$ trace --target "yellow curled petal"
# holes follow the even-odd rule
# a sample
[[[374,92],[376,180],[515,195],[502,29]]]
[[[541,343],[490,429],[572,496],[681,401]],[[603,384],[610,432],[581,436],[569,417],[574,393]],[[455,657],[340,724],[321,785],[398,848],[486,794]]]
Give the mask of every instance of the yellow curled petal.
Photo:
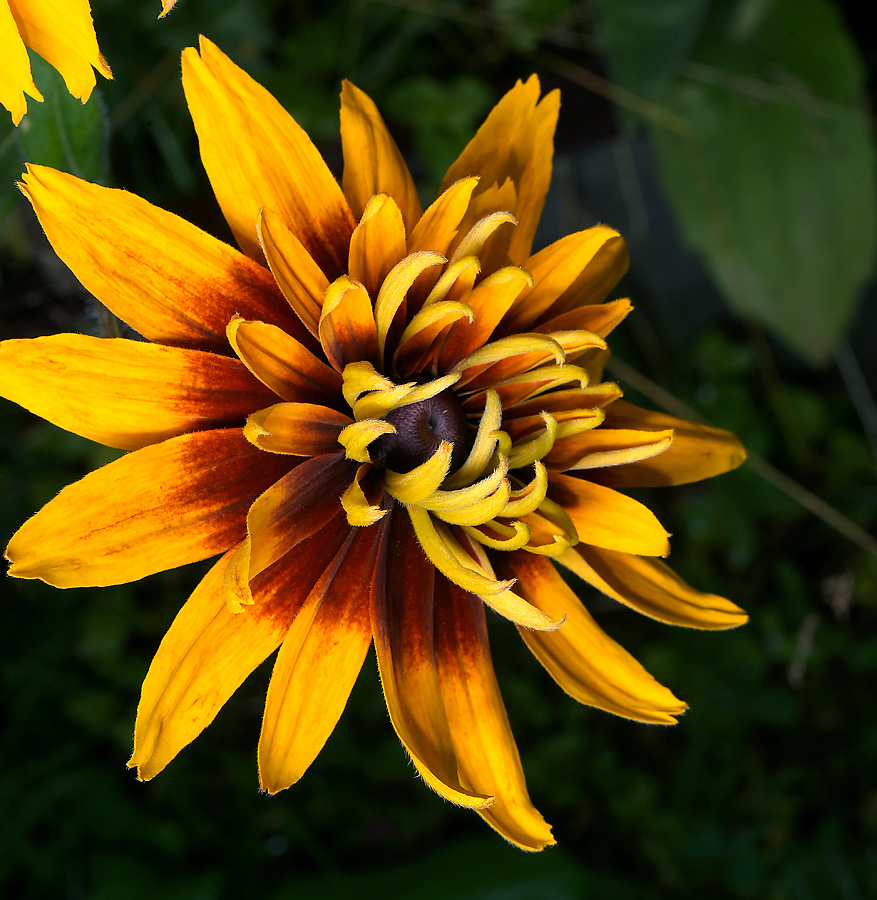
[[[360,486],[361,479],[371,470],[370,464],[365,464],[358,469],[354,479],[342,495],[341,504],[347,516],[348,524],[355,527],[367,527],[374,524],[386,515],[388,510],[382,508],[378,505],[369,504],[368,500]]]
[[[437,491],[421,504],[425,508],[438,512],[452,512],[461,510],[481,501],[495,491],[508,473],[508,461],[503,457],[495,470],[481,480],[467,487],[449,491],[441,490]]]
[[[511,493],[511,488],[508,480],[504,479],[493,493],[479,502],[459,510],[446,512],[436,513],[438,517],[449,524],[474,526],[481,525],[502,514]]]
[[[443,440],[434,454],[424,463],[407,473],[401,474],[388,469],[384,474],[384,483],[387,490],[397,500],[405,505],[418,503],[426,499],[435,492],[446,476],[451,463],[453,444]]]
[[[498,522],[493,521],[485,523],[481,527],[467,526],[462,526],[463,531],[473,540],[490,548],[509,552],[523,548],[528,543],[531,533],[529,526],[519,521],[514,521],[510,527]],[[497,538],[484,533],[480,528],[487,528],[506,536]]]
[[[510,499],[503,512],[503,517],[515,518],[528,514],[536,510],[546,497],[548,485],[548,476],[546,466],[537,459],[534,463],[535,475],[533,481],[521,490],[512,492]]]
[[[502,422],[502,406],[497,391],[490,390],[485,393],[485,406],[473,444],[467,459],[457,472],[450,476],[447,482],[447,488],[457,488],[472,482],[485,470],[493,455],[497,442],[495,435],[499,430]]]
[[[545,424],[545,430],[536,438],[517,445],[513,444],[512,451],[509,458],[509,468],[514,469],[524,467],[544,458],[552,449],[557,435],[558,427],[556,420],[548,413],[543,412],[539,414]]]
[[[427,400],[437,395],[457,383],[459,379],[459,375],[454,372],[445,376],[415,387],[409,393],[405,395],[404,399],[396,404],[394,408],[409,405]]]
[[[344,447],[347,458],[363,463],[371,462],[368,450],[368,445],[384,434],[392,434],[396,432],[396,428],[390,423],[383,420],[371,419],[366,419],[347,426],[339,434],[337,440]]]
[[[422,333],[431,329],[431,338],[443,327],[465,316],[471,322],[474,318],[474,313],[470,307],[462,303],[453,301],[441,301],[423,307],[410,321],[403,332],[396,352],[397,356],[408,342],[420,337]]]
[[[511,213],[504,211],[497,211],[486,216],[478,221],[460,242],[450,260],[451,265],[466,256],[477,256],[486,241],[494,232],[497,228],[506,223],[517,225],[517,220]]]
[[[370,391],[391,389],[395,384],[389,379],[377,372],[371,363],[363,361],[347,363],[342,373],[343,384],[342,389],[342,394],[345,400],[351,408],[362,393]]]
[[[385,390],[373,391],[358,399],[353,405],[353,417],[358,421],[369,418],[381,418],[400,405],[417,387],[416,382],[395,386]]]
[[[562,364],[565,359],[564,349],[561,344],[549,336],[533,334],[514,335],[491,342],[470,354],[454,365],[451,371],[462,373],[471,368],[489,365],[507,358],[527,353],[537,353],[554,358],[556,364]]]
[[[480,260],[474,256],[469,256],[459,259],[447,267],[425,300],[423,306],[425,307],[442,300],[451,299],[458,299],[469,292],[474,284],[475,279],[481,272]],[[448,296],[453,293],[453,298]]]
[[[428,511],[419,506],[408,506],[407,510],[418,540],[426,555],[437,569],[449,580],[463,589],[482,596],[493,596],[508,590],[515,581],[498,581],[462,564],[453,550],[454,539],[443,529],[444,534],[439,532]]]

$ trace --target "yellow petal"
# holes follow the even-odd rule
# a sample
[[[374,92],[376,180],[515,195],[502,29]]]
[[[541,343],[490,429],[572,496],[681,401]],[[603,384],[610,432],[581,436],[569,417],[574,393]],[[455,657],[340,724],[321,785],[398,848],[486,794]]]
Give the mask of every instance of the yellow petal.
[[[360,222],[356,227],[351,238],[349,253],[349,275],[364,285],[370,296],[376,297],[384,280],[390,272],[406,255],[406,244],[405,231],[401,211],[393,198],[386,194],[376,194],[367,203]]]
[[[408,243],[408,252],[424,250],[434,251],[446,256],[449,246],[457,234],[458,227],[466,212],[472,193],[478,182],[478,178],[464,178],[446,188],[425,212],[410,235]]]
[[[259,774],[261,789],[273,794],[298,781],[319,753],[342,713],[371,643],[369,597],[380,535],[378,530],[360,530],[351,535],[312,590],[302,609],[294,619],[276,660],[268,689],[259,747]]]
[[[342,372],[348,363],[361,362],[377,363],[379,359],[378,346],[378,335],[372,303],[364,286],[349,276],[341,276],[328,287],[319,323],[320,342],[326,356],[337,372]]]
[[[427,461],[405,474],[401,474],[388,469],[384,475],[384,483],[389,493],[399,502],[405,504],[419,503],[434,493],[445,478],[450,467],[453,448],[452,443],[443,440],[436,451]]]
[[[579,702],[628,718],[656,724],[673,724],[687,706],[661,685],[625,650],[605,634],[561,577],[550,561],[525,553],[501,555],[502,571],[518,577],[518,591],[536,607],[554,618],[566,617],[563,625],[554,632],[537,632],[519,629],[524,641],[562,689]]]
[[[346,270],[348,244],[355,222],[344,195],[310,138],[272,95],[235,64],[207,39],[201,36],[200,51],[188,47],[182,54],[183,87],[199,140],[202,160],[223,213],[243,251],[258,261],[262,256],[255,225],[261,207],[273,209],[330,279]]]
[[[5,553],[12,563],[9,574],[24,578],[37,578],[59,587],[98,586],[123,583],[220,553],[243,539],[247,504],[290,468],[286,457],[264,454],[247,442],[238,428],[185,434],[138,450],[111,463],[68,486],[21,527],[12,538]]]
[[[298,239],[284,223],[280,215],[269,209],[261,209],[256,224],[257,232],[266,260],[277,283],[289,303],[301,321],[312,335],[318,336],[318,325],[324,297],[329,283],[324,273]]]
[[[549,482],[549,495],[571,518],[582,542],[607,549],[647,556],[666,556],[669,552],[668,535],[651,511],[633,498],[581,478],[552,473]]]
[[[294,335],[305,330],[281,297],[270,271],[182,219],[158,208],[125,191],[101,187],[46,167],[29,165],[20,187],[31,202],[53,248],[87,290],[136,331],[155,342],[227,353],[226,325],[234,314],[275,323]]]
[[[540,88],[538,78],[534,75],[523,84],[519,81],[499,102],[448,172],[443,183],[443,189],[460,178],[471,175],[480,175],[479,193],[494,185],[500,185],[508,178],[513,181],[519,199],[514,211],[520,223],[509,247],[509,260],[516,264],[521,265],[529,254],[550,180],[553,151],[553,136],[559,109],[559,92],[555,90],[539,101]]]
[[[536,851],[554,843],[550,828],[532,805],[526,787],[520,760],[491,662],[484,612],[480,600],[446,583],[436,594],[436,620],[435,651],[440,684],[461,782],[476,792],[495,796],[495,804],[479,812],[483,819],[509,841],[524,850]]]
[[[560,330],[583,330],[605,338],[634,308],[627,298],[599,303],[592,303],[573,308],[538,325],[535,330],[539,332],[552,332]]]
[[[372,503],[360,485],[362,481],[372,469],[371,465],[365,464],[360,466],[341,498],[341,504],[347,517],[348,525],[355,527],[370,527],[387,515],[389,509],[382,508],[378,503]]]
[[[384,434],[392,434],[397,432],[395,426],[385,420],[377,419],[364,419],[346,426],[338,435],[338,441],[345,449],[345,454],[348,458],[361,463],[371,462],[368,445]]]
[[[216,714],[251,671],[279,645],[315,582],[330,562],[348,534],[342,517],[336,517],[334,522],[297,547],[295,553],[257,578],[253,586],[256,602],[238,616],[226,608],[223,574],[232,552],[228,553],[216,563],[178,614],[161,643],[145,679],[138,708],[133,753],[128,765],[138,767],[138,777],[147,781],[156,775],[215,718]]]
[[[279,403],[248,416],[243,435],[257,447],[268,452],[299,456],[314,457],[338,452],[338,437],[342,430],[351,424],[351,418],[328,407],[305,403]]]
[[[161,0],[162,4],[162,11],[158,17],[161,18],[168,14],[175,4],[177,0]]]
[[[13,124],[18,125],[27,110],[26,94],[42,102],[43,98],[33,82],[27,51],[8,3],[1,3],[0,8],[0,56],[3,60],[3,65],[0,69],[0,103],[11,113]]]
[[[645,615],[665,623],[700,629],[718,630],[737,627],[748,622],[748,617],[744,611],[725,598],[699,591],[689,585],[661,561],[582,545],[578,545],[559,558],[559,562],[598,590]]]
[[[253,408],[271,402],[272,395],[238,360],[203,352],[122,339],[102,339],[73,333],[26,340],[11,340],[0,343],[0,394],[61,427],[109,446],[130,451],[187,432],[239,424]]]
[[[523,292],[503,322],[503,333],[528,331],[570,309],[601,302],[627,269],[628,257],[624,241],[616,231],[603,225],[595,227],[561,238],[526,261],[526,268],[533,275],[534,286],[531,290]]]
[[[595,480],[602,481],[604,467],[625,466],[644,460],[649,460],[671,448],[675,433],[670,429],[659,431],[645,431],[602,427],[571,434],[559,434],[549,454],[544,458],[547,466],[558,471],[594,469]]]
[[[621,428],[647,429],[653,433],[670,428],[674,433],[673,443],[663,454],[614,470],[602,470],[594,476],[603,484],[630,487],[686,484],[724,473],[741,465],[748,454],[738,437],[726,430],[689,421],[673,416],[640,408],[624,401],[616,401],[607,410],[606,427]]]
[[[470,306],[454,301],[441,301],[425,306],[410,320],[401,337],[393,358],[394,368],[403,375],[424,370],[426,355],[431,352],[433,345],[445,329],[456,321],[465,317],[471,323],[474,319],[474,313]]]
[[[412,229],[420,219],[422,208],[412,177],[374,102],[362,91],[346,79],[343,83],[341,98],[341,133],[344,161],[343,184],[344,192],[356,217],[361,216],[371,198],[378,193],[388,194],[398,205],[407,228]]]
[[[276,326],[261,321],[247,321],[240,317],[233,317],[227,328],[228,340],[234,351],[255,376],[280,397],[293,402],[336,403],[342,380],[338,373],[315,356],[303,345]]]
[[[70,94],[86,103],[96,84],[94,72],[96,68],[105,78],[112,78],[112,72],[99,52],[88,0],[8,0],[8,5],[24,43],[42,57],[60,73]]]
[[[376,574],[370,607],[372,626],[381,681],[392,724],[418,771],[429,786],[448,801],[472,808],[484,808],[494,802],[491,796],[468,790],[458,781],[458,769],[441,692],[433,649],[434,569],[420,551],[405,514],[398,509],[391,519],[384,545],[383,558]]]

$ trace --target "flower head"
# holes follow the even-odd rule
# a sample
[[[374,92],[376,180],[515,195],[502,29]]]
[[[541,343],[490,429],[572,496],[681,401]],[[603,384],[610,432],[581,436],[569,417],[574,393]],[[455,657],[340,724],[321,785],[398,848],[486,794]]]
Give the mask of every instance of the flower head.
[[[28,47],[40,55],[60,73],[70,94],[85,103],[89,98],[96,83],[94,69],[107,78],[112,78],[111,70],[98,48],[88,0],[68,0],[61,4],[48,0],[4,0],[0,5],[0,47],[3,63],[0,73],[0,103],[11,113],[14,124],[18,125],[27,110],[25,94],[41,102],[43,98],[33,80],[27,51]]]
[[[510,842],[533,851],[553,842],[550,829],[531,803],[490,658],[484,606],[515,623],[527,645],[562,688],[579,701],[640,721],[671,724],[686,707],[602,631],[556,569],[560,565],[611,597],[660,621],[700,628],[729,628],[746,620],[732,602],[688,587],[659,559],[668,552],[667,534],[649,509],[615,488],[691,482],[738,466],[746,453],[730,433],[637,408],[602,376],[607,334],[630,312],[629,300],[604,301],[628,264],[623,240],[608,226],[589,228],[530,253],[550,176],[559,95],[542,97],[535,75],[506,94],[449,171],[438,199],[424,211],[407,168],[371,99],[349,83],[342,91],[343,180],[340,187],[307,136],[267,92],[207,41],[183,54],[184,86],[210,180],[242,253],[126,192],[97,187],[51,169],[31,167],[21,183],[56,251],[89,290],[150,343],[70,335],[4,342],[0,356],[0,391],[60,426],[130,453],[65,489],[21,528],[7,547],[12,574],[61,586],[110,585],[222,553],[171,625],[145,678],[130,764],[151,779],[205,728],[246,676],[278,647],[259,744],[260,782],[271,793],[295,783],[318,754],[340,716],[373,639],[391,722],[421,776],[440,796],[475,810]]]

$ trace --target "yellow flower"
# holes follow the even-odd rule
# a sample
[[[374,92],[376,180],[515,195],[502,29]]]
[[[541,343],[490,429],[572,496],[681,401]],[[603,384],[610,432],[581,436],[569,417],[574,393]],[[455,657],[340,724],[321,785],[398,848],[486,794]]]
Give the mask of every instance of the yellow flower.
[[[33,81],[26,47],[32,48],[60,73],[70,94],[86,103],[96,83],[94,68],[110,80],[113,73],[98,49],[88,0],[0,0],[0,56],[4,60],[0,72],[0,102],[11,114],[14,125],[18,125],[27,110],[26,94],[41,102],[43,98]]]
[[[660,621],[710,630],[738,626],[746,617],[733,603],[688,586],[658,559],[668,552],[667,534],[648,508],[614,488],[690,482],[736,467],[746,455],[734,435],[631,406],[602,374],[607,335],[631,309],[626,299],[603,302],[628,264],[624,241],[608,226],[585,229],[530,255],[551,172],[558,92],[542,97],[535,75],[504,96],[449,171],[439,197],[424,213],[410,175],[372,100],[348,82],[341,93],[342,189],[307,136],[271,95],[209,43],[183,53],[183,81],[208,175],[242,253],[127,192],[99,187],[44,167],[31,166],[22,183],[54,248],[89,291],[150,342],[63,335],[0,344],[0,392],[59,426],[130,453],[63,490],[16,533],[7,548],[11,574],[64,587],[115,584],[222,553],[165,635],[143,685],[131,762],[144,780],[157,774],[204,729],[247,675],[278,647],[259,744],[259,782],[272,794],[295,783],[314,760],[339,718],[373,639],[390,720],[421,776],[442,797],[474,810],[509,841],[529,851],[553,843],[551,830],[531,803],[490,659],[484,605],[515,623],[530,649],[563,689],[577,700],[642,722],[671,723],[686,707],[602,631],[556,569],[555,562],[620,602]]]

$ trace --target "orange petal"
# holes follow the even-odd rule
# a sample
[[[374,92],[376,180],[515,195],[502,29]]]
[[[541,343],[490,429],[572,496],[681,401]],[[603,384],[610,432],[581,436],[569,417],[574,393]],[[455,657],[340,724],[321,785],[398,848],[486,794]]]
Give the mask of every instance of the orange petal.
[[[367,203],[360,222],[354,231],[351,240],[349,254],[349,274],[364,285],[370,296],[376,297],[388,273],[406,254],[405,230],[401,212],[393,198],[386,194],[376,194]]]
[[[558,435],[552,448],[543,461],[549,469],[561,472],[588,469],[588,476],[600,481],[606,467],[627,466],[642,460],[649,460],[671,448],[674,438],[672,428],[661,431],[647,431],[605,428],[605,422],[602,427],[569,435]]]
[[[8,0],[8,4],[23,42],[42,57],[60,73],[70,94],[84,102],[88,100],[96,83],[94,68],[107,78],[112,78],[112,72],[100,53],[92,20],[90,6],[87,0],[69,0],[61,4],[56,0]]]
[[[41,102],[43,98],[33,82],[27,50],[19,32],[19,27],[7,2],[0,6],[0,56],[3,60],[3,65],[0,69],[0,103],[11,113],[13,124],[18,125],[25,113],[27,108],[25,93]]]
[[[29,166],[20,186],[32,204],[53,248],[84,286],[115,314],[150,341],[227,353],[226,325],[234,313],[275,323],[294,333],[302,327],[281,296],[269,271],[191,224],[125,191],[101,187],[44,166]]]
[[[674,724],[677,716],[685,711],[686,705],[660,684],[626,651],[604,632],[566,584],[550,561],[524,552],[502,555],[501,568],[518,578],[516,589],[532,604],[554,619],[565,618],[564,623],[555,632],[537,632],[519,628],[519,632],[530,649],[563,690],[578,701],[624,717],[655,724]]]
[[[602,382],[580,389],[572,389],[553,391],[518,403],[510,407],[504,407],[504,417],[508,419],[535,416],[543,411],[550,412],[559,422],[565,410],[577,408],[603,408],[618,399],[623,393],[616,383]]]
[[[527,260],[524,267],[533,275],[534,288],[523,292],[507,315],[502,326],[503,333],[528,331],[574,308],[601,303],[627,269],[628,255],[624,241],[616,231],[604,226],[597,226],[560,239]]]
[[[380,536],[379,529],[355,529],[312,590],[304,606],[295,619],[277,657],[268,690],[259,748],[259,776],[262,789],[274,794],[298,781],[319,753],[340,718],[371,643],[371,629],[368,600]]]
[[[228,325],[228,340],[235,352],[255,376],[283,399],[295,402],[311,402],[324,405],[338,401],[342,382],[341,376],[333,369],[315,356],[301,343],[276,326],[261,321],[247,321],[235,316]]]
[[[492,807],[478,811],[484,820],[509,841],[524,850],[536,851],[554,843],[550,828],[530,801],[519,756],[492,665],[483,602],[439,576],[435,600],[435,651],[441,688],[462,784],[476,792],[496,797]]]
[[[305,403],[280,403],[250,415],[244,429],[244,436],[263,451],[299,456],[312,457],[333,453],[339,451],[338,436],[342,429],[351,424],[353,419],[328,407]]]
[[[443,183],[443,189],[464,176],[477,175],[481,178],[476,194],[512,179],[518,199],[516,208],[511,210],[520,222],[509,247],[509,261],[521,266],[529,254],[550,180],[553,154],[553,137],[559,111],[560,95],[555,90],[539,101],[540,87],[538,79],[534,74],[523,84],[519,81],[497,104],[447,174]]]
[[[250,502],[289,469],[289,459],[261,452],[244,439],[241,429],[226,429],[182,435],[138,450],[107,465],[66,488],[23,525],[12,538],[5,553],[12,564],[9,573],[21,578],[38,578],[58,587],[97,586],[124,583],[221,553],[244,538],[246,510]]]
[[[138,776],[145,781],[157,775],[181,750],[203,731],[245,678],[279,645],[315,583],[349,532],[341,516],[297,547],[296,552],[256,579],[253,586],[256,602],[241,614],[230,613],[226,605],[223,573],[233,550],[215,564],[180,611],[162,641],[144,681],[135,728],[134,751],[128,765],[138,767]]]
[[[162,11],[158,18],[161,18],[168,14],[175,4],[177,0],[161,0],[162,4]]]
[[[745,624],[748,618],[744,611],[727,599],[698,591],[689,585],[661,561],[587,546],[580,543],[557,560],[595,588],[645,615],[665,623],[693,628],[715,630],[733,628]]]
[[[318,333],[318,324],[324,296],[329,283],[324,273],[298,239],[286,225],[278,214],[268,209],[262,209],[256,223],[257,231],[266,260],[277,283],[289,303],[309,332],[316,337]]]
[[[243,251],[255,259],[262,259],[262,251],[257,238],[256,221],[262,206],[275,210],[326,275],[332,279],[345,270],[348,244],[355,223],[344,195],[312,141],[272,95],[235,64],[210,41],[201,36],[199,52],[189,47],[182,53],[183,87],[198,136],[202,160],[221,208]]]
[[[271,401],[273,395],[237,360],[213,354],[122,339],[102,339],[73,333],[26,340],[11,340],[0,343],[0,394],[60,427],[108,446],[131,450],[191,431],[212,429],[225,425],[239,425],[253,409]]]
[[[581,478],[552,473],[549,480],[549,496],[562,507],[574,523],[581,542],[608,549],[648,556],[666,556],[669,552],[668,535],[651,511],[633,498]]]
[[[546,321],[533,329],[541,333],[568,330],[586,330],[605,338],[634,308],[627,298],[601,303],[593,303],[577,307]]]
[[[466,789],[459,781],[456,760],[440,688],[433,647],[433,597],[435,570],[420,548],[404,510],[398,508],[377,527],[384,529],[385,541],[373,588],[371,608],[372,629],[381,679],[391,721],[415,766],[429,786],[447,800],[471,808],[483,808],[491,804],[492,798]]]
[[[625,487],[645,487],[684,484],[697,481],[730,471],[744,463],[747,453],[738,437],[726,430],[693,422],[669,415],[640,408],[624,401],[617,401],[607,408],[606,427],[658,430],[672,428],[675,437],[670,448],[659,456],[636,462],[618,469],[605,469],[593,473],[593,478],[602,484]]]
[[[374,365],[379,363],[378,332],[372,302],[364,286],[349,276],[341,276],[328,288],[319,326],[320,339],[325,355],[337,372],[341,373],[347,363],[368,362]]]
[[[447,257],[451,243],[457,235],[460,224],[466,214],[472,194],[478,182],[476,177],[462,179],[446,188],[424,213],[414,229],[410,231],[408,243],[408,252],[415,252],[425,250],[437,252]]]
[[[343,188],[355,217],[359,218],[374,195],[385,192],[399,205],[406,228],[413,229],[422,214],[422,207],[410,172],[394,140],[390,135],[378,110],[371,98],[346,79],[341,91],[341,136],[344,161]]]

